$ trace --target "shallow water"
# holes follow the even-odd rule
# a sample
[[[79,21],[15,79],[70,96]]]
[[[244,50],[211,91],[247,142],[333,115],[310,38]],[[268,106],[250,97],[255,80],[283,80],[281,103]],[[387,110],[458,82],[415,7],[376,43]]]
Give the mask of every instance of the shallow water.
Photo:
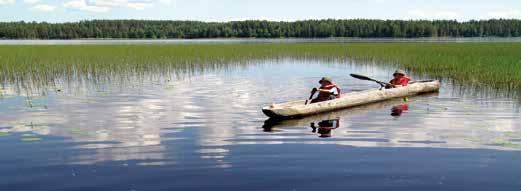
[[[294,60],[286,59],[252,61],[248,64],[205,70],[185,76],[152,75],[142,78],[103,84],[63,81],[42,91],[20,91],[8,84],[0,91],[0,148],[3,153],[0,159],[0,190],[245,190],[316,190],[320,189],[409,190],[519,190],[521,186],[521,168],[518,164],[521,159],[521,118],[518,102],[508,97],[487,97],[485,92],[461,91],[466,88],[445,81],[439,93],[389,101],[280,123],[269,123],[259,109],[268,104],[306,98],[320,76],[331,76],[346,91],[359,91],[378,87],[372,83],[348,78],[349,73],[368,74],[379,79],[386,79],[393,70],[366,63],[354,63],[347,61]],[[328,120],[339,126],[329,127]]]

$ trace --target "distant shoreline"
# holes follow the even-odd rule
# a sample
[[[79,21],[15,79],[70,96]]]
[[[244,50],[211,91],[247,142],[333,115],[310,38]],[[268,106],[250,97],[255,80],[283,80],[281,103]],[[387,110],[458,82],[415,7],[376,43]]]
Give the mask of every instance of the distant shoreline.
[[[485,38],[496,37],[521,37],[521,20],[509,19],[500,19],[458,22],[449,20],[382,20],[356,19],[344,20],[326,19],[324,20],[310,20],[287,22],[265,21],[259,20],[222,22],[177,21],[131,20],[96,20],[65,23],[27,22],[0,22],[0,39],[203,39],[226,38],[265,38],[269,39],[302,38],[422,38],[430,37],[441,38],[481,37]]]
[[[496,43],[521,42],[521,37],[512,37],[508,38],[502,37],[465,37],[453,38],[449,37],[441,38],[426,37],[424,38],[275,38],[213,38],[191,39],[51,39],[0,39],[0,45],[119,45],[140,45],[155,44],[159,45],[178,44],[249,44],[256,43],[260,44],[267,43]]]

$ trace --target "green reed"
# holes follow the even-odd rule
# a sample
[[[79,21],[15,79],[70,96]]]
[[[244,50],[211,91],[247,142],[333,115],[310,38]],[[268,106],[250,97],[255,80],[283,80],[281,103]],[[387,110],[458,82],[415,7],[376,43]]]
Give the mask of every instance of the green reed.
[[[177,74],[196,73],[202,71],[235,67],[258,60],[265,59],[293,58],[300,59],[349,59],[371,61],[376,63],[392,65],[420,74],[426,74],[432,77],[453,79],[461,83],[511,90],[521,90],[521,43],[346,43],[297,43],[293,44],[202,44],[180,45],[54,45],[44,46],[40,45],[0,46],[0,82],[2,86],[15,84],[24,88],[39,87],[53,84],[59,81],[66,81],[75,80],[99,83],[116,80],[128,80],[130,76],[140,76],[145,77],[149,74]]]

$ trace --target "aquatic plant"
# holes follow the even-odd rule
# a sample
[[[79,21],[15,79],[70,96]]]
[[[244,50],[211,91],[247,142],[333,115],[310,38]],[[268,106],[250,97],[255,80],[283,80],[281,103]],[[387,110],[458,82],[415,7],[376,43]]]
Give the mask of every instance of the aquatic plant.
[[[225,69],[229,67],[239,67],[246,64],[250,64],[262,59],[278,59],[285,58],[339,60],[346,59],[370,61],[379,64],[393,65],[418,74],[425,74],[435,78],[445,78],[472,85],[519,91],[521,90],[521,43],[292,43],[286,44],[191,44],[169,45],[30,45],[0,46],[0,82],[2,86],[15,86],[21,90],[32,89],[74,81],[86,84],[87,82],[96,84],[113,83],[121,83],[136,78],[150,78],[150,74],[169,77],[176,76],[189,75],[208,70]]]

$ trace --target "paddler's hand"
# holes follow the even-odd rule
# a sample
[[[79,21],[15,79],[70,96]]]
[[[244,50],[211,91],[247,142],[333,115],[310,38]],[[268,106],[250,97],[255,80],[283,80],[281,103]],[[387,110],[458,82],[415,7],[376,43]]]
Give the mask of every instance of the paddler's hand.
[[[311,92],[311,94],[313,94],[317,92],[319,90],[317,88],[313,88]]]
[[[391,84],[387,84],[385,88],[387,89],[396,88],[396,86]]]

